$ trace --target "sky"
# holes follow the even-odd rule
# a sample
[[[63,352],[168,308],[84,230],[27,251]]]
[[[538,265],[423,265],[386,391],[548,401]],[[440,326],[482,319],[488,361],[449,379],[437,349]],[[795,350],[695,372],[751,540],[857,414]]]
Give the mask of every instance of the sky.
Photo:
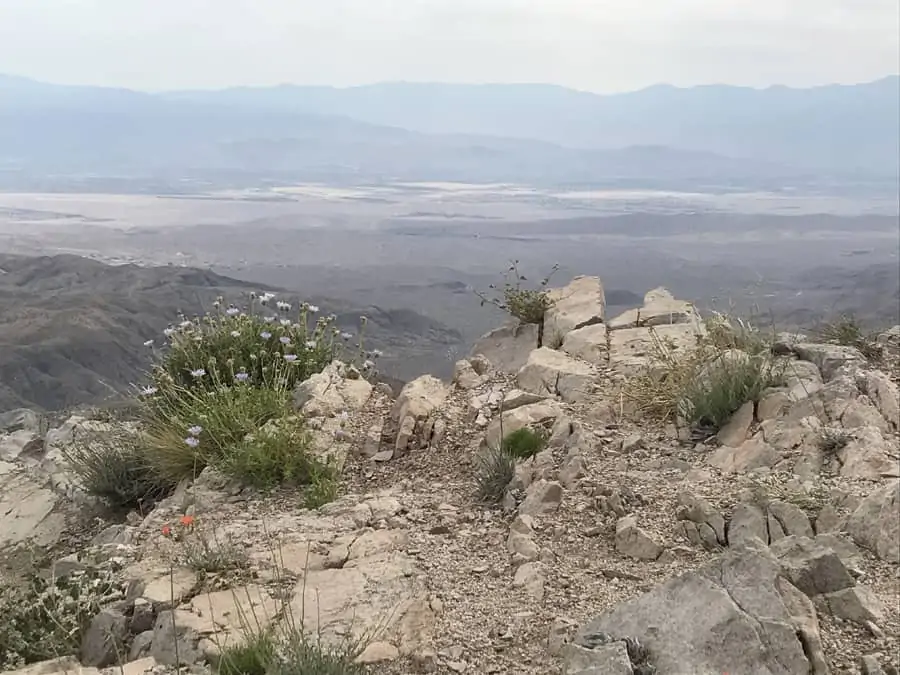
[[[545,82],[604,93],[633,90],[663,82],[681,86],[721,83],[760,87],[776,84],[798,86],[869,81],[900,71],[900,2],[896,0],[0,0],[0,72],[60,83],[117,86],[153,90],[290,83],[344,86],[385,81],[503,82]]]

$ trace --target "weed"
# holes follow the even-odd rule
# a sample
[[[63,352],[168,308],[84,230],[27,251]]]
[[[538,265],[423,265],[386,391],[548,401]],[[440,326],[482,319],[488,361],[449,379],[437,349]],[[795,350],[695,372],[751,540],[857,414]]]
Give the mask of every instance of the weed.
[[[647,366],[630,379],[623,390],[623,397],[630,402],[635,412],[660,422],[673,421],[705,434],[714,433],[746,402],[758,400],[764,390],[784,380],[784,365],[772,355],[771,342],[758,333],[749,323],[738,320],[736,329],[724,315],[714,315],[707,323],[706,332],[696,335],[694,345],[677,349],[675,344],[660,337],[653,327],[648,328],[652,342]]]
[[[87,494],[97,497],[113,508],[132,508],[145,509],[168,494],[176,484],[162,475],[144,453],[141,437],[123,426],[117,425],[106,429],[96,431],[88,430],[76,435],[71,442],[62,448],[62,455],[76,479]]]
[[[823,427],[819,435],[817,444],[819,449],[822,451],[824,459],[829,460],[835,458],[849,443],[852,439],[852,435],[847,431],[843,429],[831,427]]]
[[[546,439],[543,434],[528,427],[524,427],[506,435],[502,440],[501,447],[504,452],[516,459],[527,459],[535,455],[543,449],[546,444]]]
[[[488,503],[496,503],[502,500],[506,490],[515,475],[515,458],[501,447],[490,447],[477,457],[475,475],[477,487],[477,498],[481,501]]]
[[[859,322],[851,315],[842,315],[838,319],[824,325],[819,332],[822,340],[829,343],[856,348],[861,352],[866,359],[876,362],[881,360],[884,356],[884,349],[877,341],[875,335],[864,331]]]
[[[524,288],[522,283],[528,281],[526,277],[520,273],[518,268],[519,260],[511,263],[506,273],[503,287],[499,297],[490,297],[480,292],[475,292],[481,299],[481,304],[490,303],[510,314],[524,324],[543,324],[544,314],[554,305],[547,288],[551,277],[558,269],[559,265],[554,265],[549,274],[540,281],[537,288]],[[489,287],[495,291],[500,290],[493,284]]]

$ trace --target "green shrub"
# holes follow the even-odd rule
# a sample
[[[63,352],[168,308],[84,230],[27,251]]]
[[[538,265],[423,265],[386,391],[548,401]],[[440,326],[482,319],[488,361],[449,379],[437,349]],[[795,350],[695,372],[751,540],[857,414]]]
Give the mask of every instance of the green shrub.
[[[220,306],[216,312],[196,320],[183,319],[179,325],[166,331],[168,345],[152,369],[152,388],[163,390],[172,388],[176,391],[208,391],[238,382],[262,389],[277,386],[289,389],[321,370],[340,354],[341,342],[333,317],[313,317],[317,307],[302,305],[298,316],[291,318],[289,305],[278,302],[278,311],[271,313],[258,303],[271,301],[268,296],[252,299],[249,312],[242,312],[233,306],[222,311]]]
[[[0,579],[0,654],[0,670],[14,669],[27,664],[79,653],[82,636],[90,621],[102,606],[124,597],[122,590],[113,580],[112,572],[89,569],[63,578],[50,577],[30,572],[25,579],[17,581]]]
[[[542,434],[528,427],[524,427],[512,432],[504,437],[501,446],[503,451],[517,459],[527,459],[535,455],[543,449],[546,443],[546,439]]]
[[[515,475],[515,458],[501,447],[489,447],[476,458],[476,467],[475,474],[477,490],[477,498],[481,501],[489,503],[496,503],[502,500],[507,488]]]
[[[113,508],[133,508],[144,510],[169,494],[176,484],[172,481],[164,478],[147,456],[140,436],[120,425],[115,425],[107,429],[82,431],[60,450],[75,478],[85,492],[100,499]]]
[[[266,675],[278,657],[278,646],[276,636],[270,631],[261,631],[246,637],[243,642],[223,648],[219,658],[216,670],[219,675]]]
[[[880,361],[884,356],[884,350],[877,342],[874,335],[865,331],[857,320],[851,315],[843,315],[836,320],[826,324],[820,331],[820,337],[824,342],[857,348],[869,361]]]

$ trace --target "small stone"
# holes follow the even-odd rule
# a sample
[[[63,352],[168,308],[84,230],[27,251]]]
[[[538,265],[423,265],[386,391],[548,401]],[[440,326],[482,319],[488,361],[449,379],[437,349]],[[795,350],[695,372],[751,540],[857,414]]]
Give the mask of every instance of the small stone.
[[[526,515],[537,515],[555,512],[559,508],[563,498],[563,488],[558,482],[541,479],[527,487],[525,500],[519,507],[519,513]]]
[[[544,586],[545,581],[541,571],[541,563],[534,562],[530,562],[522,565],[517,569],[513,581],[513,587],[523,588],[534,600],[539,601],[543,599],[545,591]]]
[[[635,516],[627,516],[619,519],[616,525],[615,544],[617,552],[630,557],[641,560],[656,560],[663,551],[663,547],[657,543],[645,532],[637,526],[637,522]]]
[[[630,453],[642,448],[644,445],[644,438],[639,432],[628,436],[622,440],[620,447],[621,452],[624,454]]]

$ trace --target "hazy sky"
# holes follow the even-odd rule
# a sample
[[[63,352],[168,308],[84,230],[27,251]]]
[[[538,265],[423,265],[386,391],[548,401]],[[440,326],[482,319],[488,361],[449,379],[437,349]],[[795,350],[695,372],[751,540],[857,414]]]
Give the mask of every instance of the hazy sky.
[[[551,82],[594,91],[630,90],[660,82],[686,85],[720,82],[757,86],[779,83],[798,86],[871,80],[900,70],[900,2],[896,0],[0,0],[0,72],[59,82],[125,86],[148,89],[291,83],[348,85],[386,80],[496,82]]]

